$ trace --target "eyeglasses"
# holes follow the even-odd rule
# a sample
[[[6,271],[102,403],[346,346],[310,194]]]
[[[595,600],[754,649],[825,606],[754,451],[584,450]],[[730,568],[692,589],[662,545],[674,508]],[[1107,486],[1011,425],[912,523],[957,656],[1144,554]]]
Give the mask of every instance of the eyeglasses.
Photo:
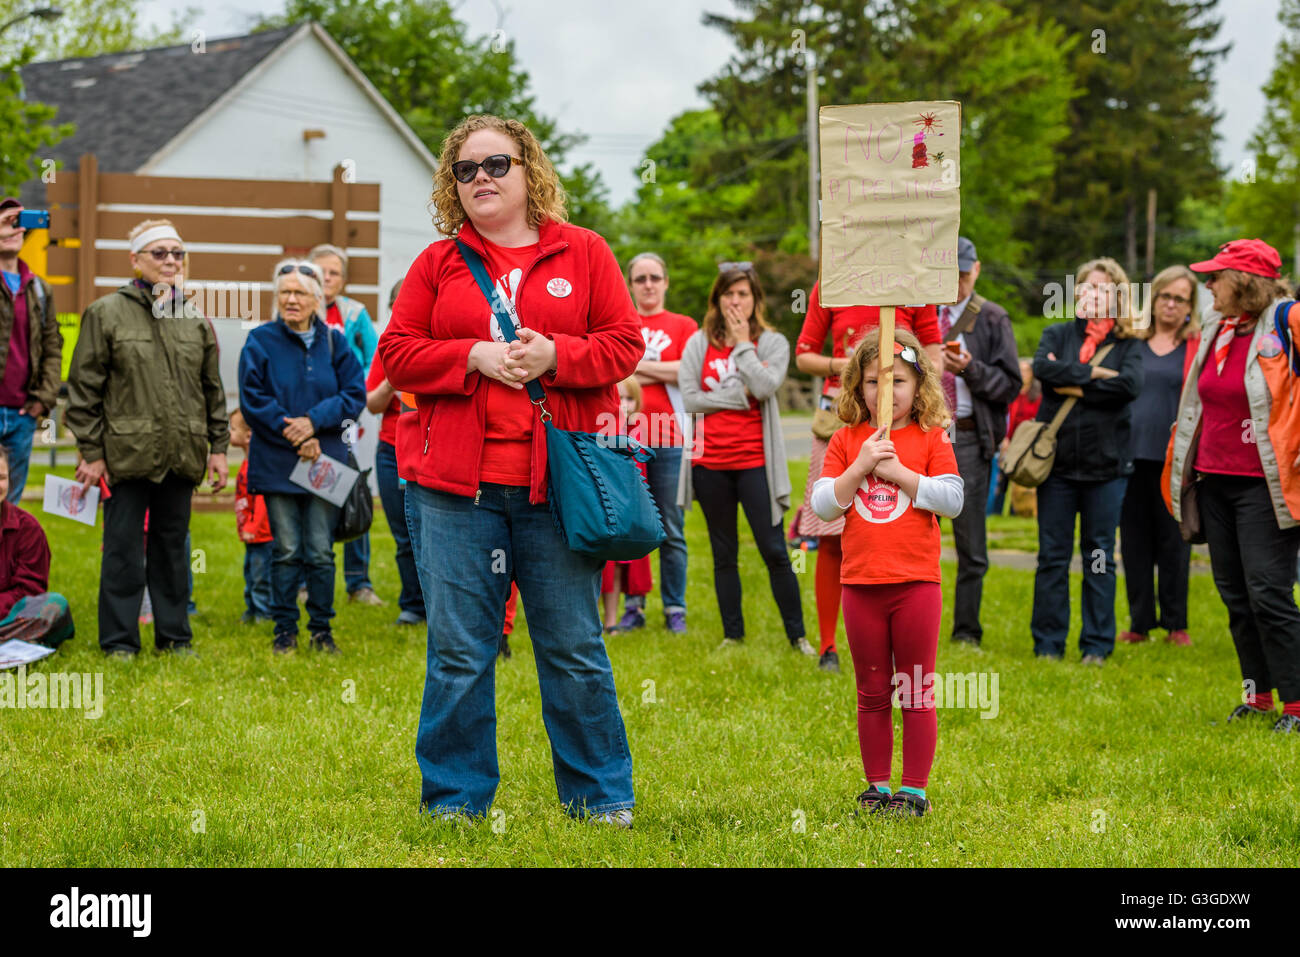
[[[524,165],[521,159],[505,154],[494,154],[479,162],[468,160],[461,160],[451,164],[451,171],[456,180],[463,184],[467,184],[473,181],[477,175],[478,169],[482,168],[491,178],[502,178],[508,174],[512,162],[520,167]]]
[[[729,262],[720,262],[718,268],[719,272],[738,271],[753,271],[753,264],[751,261]]]
[[[307,265],[288,263],[280,268],[277,275],[282,276],[289,275],[295,271],[303,275],[319,281],[321,277],[315,269]]]
[[[280,298],[288,299],[295,298],[310,299],[315,298],[314,294],[305,290],[289,289],[281,289],[278,294]]]
[[[1217,281],[1220,277],[1220,272],[1212,272],[1205,275],[1204,281],[1207,286]]]
[[[1182,306],[1188,305],[1192,302],[1190,299],[1168,293],[1161,293],[1156,296],[1157,301],[1163,301]]]
[[[645,274],[633,278],[632,282],[636,284],[657,283],[663,281],[665,276],[656,274]]]
[[[170,256],[178,261],[183,261],[187,251],[181,248],[175,249],[152,249],[148,250],[149,255],[157,262],[164,262]]]

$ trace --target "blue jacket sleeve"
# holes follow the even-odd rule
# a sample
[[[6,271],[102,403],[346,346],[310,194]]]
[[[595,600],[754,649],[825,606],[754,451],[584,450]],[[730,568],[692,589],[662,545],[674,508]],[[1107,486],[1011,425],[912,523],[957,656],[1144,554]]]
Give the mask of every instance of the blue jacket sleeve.
[[[334,342],[333,369],[337,391],[308,410],[307,414],[316,432],[342,427],[345,420],[356,420],[364,407],[365,401],[364,374],[355,355],[336,330],[328,330],[331,337],[339,336]]]
[[[353,322],[353,328],[348,330],[348,343],[359,342],[362,354],[361,366],[364,374],[370,367],[378,344],[378,335],[375,330],[373,321],[363,306]]]
[[[241,350],[238,369],[240,412],[252,430],[261,440],[287,447],[292,447],[282,434],[284,420],[288,413],[271,390],[267,375],[267,356],[251,336]]]

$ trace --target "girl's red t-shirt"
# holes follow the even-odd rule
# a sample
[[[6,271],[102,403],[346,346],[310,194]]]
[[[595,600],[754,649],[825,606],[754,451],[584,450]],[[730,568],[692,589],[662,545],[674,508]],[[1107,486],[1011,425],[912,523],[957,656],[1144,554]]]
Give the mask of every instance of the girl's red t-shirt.
[[[480,481],[515,486],[529,486],[531,477],[531,439],[536,415],[526,389],[515,390],[494,379],[485,377],[488,389],[485,422],[485,438],[480,470]],[[537,257],[538,244],[516,247],[505,247],[483,240],[486,251],[488,271],[500,292],[513,304],[525,271]],[[504,341],[490,307],[484,299],[482,304],[492,341]],[[527,325],[527,317],[519,316],[520,323]]]
[[[698,427],[700,451],[693,463],[714,470],[735,470],[763,467],[765,463],[762,416],[759,402],[751,396],[748,410],[724,410],[708,413]],[[730,375],[735,373],[735,364],[732,355],[735,346],[718,347],[710,341],[705,355],[701,376],[701,387],[706,391],[713,391]]]
[[[916,508],[909,496],[898,486],[869,475],[853,496],[853,501],[846,513],[842,544],[841,582],[845,584],[882,584],[918,581],[940,582],[941,537],[938,518],[933,512]],[[945,430],[936,427],[924,432],[915,422],[890,433],[901,464],[924,476],[959,474],[954,452]],[[838,430],[830,439],[821,477],[838,478],[856,458],[864,441],[877,431],[874,425],[866,423]]]

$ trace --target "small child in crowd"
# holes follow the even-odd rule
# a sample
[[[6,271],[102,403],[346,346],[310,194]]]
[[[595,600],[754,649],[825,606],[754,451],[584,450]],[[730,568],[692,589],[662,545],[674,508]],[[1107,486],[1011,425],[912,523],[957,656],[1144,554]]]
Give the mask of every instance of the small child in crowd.
[[[630,561],[608,561],[603,571],[601,587],[605,634],[612,634],[627,631],[644,626],[644,598],[653,588],[650,556]],[[645,441],[643,424],[633,419],[642,409],[642,392],[640,383],[630,376],[618,384],[620,403],[619,432],[641,442]],[[626,613],[622,622],[618,618],[619,593],[627,595]],[[640,465],[641,474],[645,476],[645,465]],[[635,422],[629,431],[629,421]]]
[[[237,407],[230,415],[230,445],[245,450],[245,458],[238,472],[235,488],[235,510],[238,533],[245,546],[244,570],[246,611],[240,618],[241,623],[248,624],[260,621],[271,621],[271,567],[273,538],[263,496],[249,494],[247,480],[249,462],[247,456],[252,431]]]
[[[891,423],[880,423],[877,413],[879,332],[868,333],[854,351],[845,370],[836,411],[847,424],[831,438],[821,476],[815,483],[811,505],[824,522],[846,515],[841,576],[845,627],[857,684],[859,743],[868,788],[857,800],[866,812],[922,816],[931,808],[925,792],[937,745],[937,723],[933,686],[942,603],[939,516],[956,517],[962,510],[964,491],[955,456],[945,430],[950,418],[939,375],[914,335],[898,329],[894,349]],[[893,748],[892,695],[896,684],[903,713],[903,771],[898,794],[890,789]]]

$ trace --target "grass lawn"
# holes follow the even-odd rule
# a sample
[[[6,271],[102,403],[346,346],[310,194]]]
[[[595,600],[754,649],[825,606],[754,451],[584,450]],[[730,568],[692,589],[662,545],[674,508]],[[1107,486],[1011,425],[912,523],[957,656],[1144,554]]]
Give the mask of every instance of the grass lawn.
[[[1300,739],[1223,721],[1238,699],[1239,674],[1222,607],[1207,574],[1191,577],[1192,647],[1122,646],[1101,670],[1054,662],[1033,659],[1028,628],[1033,573],[993,567],[986,582],[984,651],[940,641],[938,671],[997,675],[997,717],[972,709],[940,710],[938,752],[929,788],[935,812],[923,821],[856,820],[851,810],[864,785],[856,737],[851,663],[843,646],[844,673],[830,676],[788,649],[753,541],[742,552],[749,640],[743,648],[721,650],[706,532],[698,509],[688,514],[690,631],[682,638],[664,632],[657,597],[650,600],[650,628],[609,642],[635,766],[636,820],[632,833],[571,823],[558,805],[526,627],[517,632],[515,658],[496,669],[501,780],[492,820],[470,830],[420,819],[413,743],[424,674],[424,634],[392,627],[398,579],[382,512],[372,535],[372,575],[389,608],[349,607],[338,576],[336,635],[343,655],[272,658],[270,626],[242,627],[242,552],[231,513],[195,513],[192,542],[206,563],[196,580],[195,659],[105,660],[94,642],[100,529],[48,519],[54,559],[52,586],[71,599],[80,634],[39,669],[104,673],[104,714],[94,721],[72,710],[13,710],[0,714],[0,766],[5,798],[0,816],[0,866],[458,865],[1223,866],[1294,866],[1300,839]],[[811,554],[802,578],[806,622],[816,644]],[[901,768],[901,736],[896,738],[895,785]],[[792,464],[800,492],[806,463]],[[1077,634],[1079,576],[1072,597]],[[945,564],[947,596],[955,568]],[[1120,587],[1120,623],[1128,621]]]

